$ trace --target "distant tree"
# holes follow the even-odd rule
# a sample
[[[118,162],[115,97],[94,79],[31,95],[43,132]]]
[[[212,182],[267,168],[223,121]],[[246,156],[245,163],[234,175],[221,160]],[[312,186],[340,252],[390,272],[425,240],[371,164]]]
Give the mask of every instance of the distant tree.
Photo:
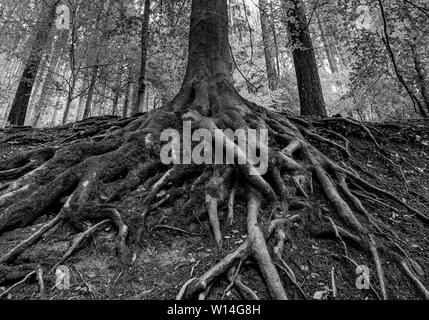
[[[274,48],[275,50],[273,35],[273,30],[271,30],[268,13],[269,7],[267,4],[267,0],[259,0],[260,19],[261,25],[262,34],[264,50],[265,61],[266,65],[268,82],[271,90],[276,90],[279,82],[278,73],[275,66],[275,55]]]
[[[293,57],[297,80],[301,109],[301,114],[305,116],[326,116],[327,113],[320,79],[315,55],[303,1],[301,0],[284,0],[283,5],[286,17],[285,18],[293,48]]]
[[[149,26],[151,11],[151,0],[145,0],[144,5],[144,13],[142,22],[141,41],[141,58],[140,62],[141,64],[139,76],[138,87],[138,98],[136,108],[133,112],[136,113],[139,111],[144,111],[144,103],[146,91],[147,62],[148,51],[149,39]]]
[[[28,105],[42,59],[44,50],[48,43],[49,35],[56,16],[56,7],[60,0],[54,0],[46,3],[46,6],[42,8],[39,19],[35,28],[34,34],[30,40],[30,51],[24,69],[8,118],[9,122],[14,125],[24,125],[26,117]]]

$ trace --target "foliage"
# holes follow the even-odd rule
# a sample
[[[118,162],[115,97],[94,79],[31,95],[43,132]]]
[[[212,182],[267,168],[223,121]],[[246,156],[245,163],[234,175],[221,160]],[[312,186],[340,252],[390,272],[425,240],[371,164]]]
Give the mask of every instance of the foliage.
[[[27,119],[28,124],[37,125],[58,124],[68,99],[71,106],[69,121],[81,119],[91,83],[93,66],[98,67],[91,115],[120,114],[125,105],[136,103],[138,71],[140,67],[140,31],[143,14],[144,0],[101,1],[70,0],[65,2],[71,9],[72,26],[66,41],[61,42],[61,32],[52,27],[50,46],[39,46],[45,53],[32,94]],[[328,112],[332,115],[339,113],[367,121],[379,121],[389,119],[417,117],[412,101],[399,82],[388,53],[378,1],[350,0],[332,0],[328,1],[308,0],[305,4]],[[253,0],[230,0],[230,34],[233,57],[231,64],[236,86],[241,94],[258,103],[295,113],[299,113],[299,101],[291,51],[301,44],[290,42],[286,22],[295,19],[287,15],[290,0],[270,0],[266,9],[275,43],[276,72],[280,80],[278,88],[273,91],[268,88],[258,2]],[[147,110],[167,103],[178,91],[184,76],[186,64],[188,24],[190,0],[170,1],[153,0],[150,26],[149,57],[147,63]],[[414,94],[423,102],[422,90],[428,87],[427,70],[429,59],[428,48],[429,26],[427,5],[424,0],[402,1],[384,1],[385,5],[388,33],[399,71]],[[53,5],[55,1],[28,0],[24,2],[5,0],[0,5],[0,86],[0,116],[5,118],[11,105],[35,29],[45,5]],[[330,61],[327,55],[328,49],[333,53]],[[333,62],[339,70],[331,70]],[[44,120],[39,123],[40,114]],[[56,52],[59,56],[51,57]]]

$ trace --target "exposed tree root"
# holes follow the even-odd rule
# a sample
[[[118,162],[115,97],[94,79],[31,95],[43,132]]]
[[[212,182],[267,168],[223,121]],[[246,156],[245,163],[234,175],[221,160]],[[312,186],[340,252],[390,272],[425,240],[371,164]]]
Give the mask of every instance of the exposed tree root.
[[[356,185],[362,187],[369,192],[377,195],[386,199],[392,200],[394,202],[404,207],[414,214],[422,221],[429,224],[429,217],[426,215],[411,207],[398,197],[389,192],[381,189],[363,180],[355,175],[348,172],[349,176],[352,180],[352,186],[355,182]]]
[[[237,262],[244,261],[252,257],[255,259],[263,275],[272,298],[282,300],[288,299],[281,280],[269,253],[264,235],[259,227],[258,217],[261,203],[260,196],[253,190],[248,190],[248,208],[247,224],[249,235],[245,242],[237,249],[226,257],[198,279],[194,279],[186,285],[185,292],[181,298],[189,299],[206,290],[216,279],[229,271]],[[236,274],[234,282],[245,295],[254,299],[259,299],[255,293],[242,283],[240,275]],[[269,235],[286,223],[296,220],[296,216],[285,219],[274,220],[271,224],[268,231]]]
[[[260,197],[252,191],[249,191],[248,200],[248,217],[247,224],[252,255],[255,259],[265,279],[270,294],[273,299],[282,300],[287,300],[288,298],[282,284],[282,282],[274,265],[270,255],[268,249],[264,236],[258,224],[258,217],[261,204]]]
[[[305,210],[320,189],[335,210],[333,214],[324,212],[325,223],[315,226],[315,237],[326,236],[337,240],[348,262],[355,263],[345,243],[351,243],[367,255],[375,266],[378,279],[378,289],[385,300],[389,297],[389,286],[384,275],[386,266],[384,259],[392,258],[424,298],[429,297],[415,263],[399,245],[397,236],[385,232],[386,227],[371,214],[361,202],[360,198],[397,212],[396,208],[384,201],[390,201],[407,209],[426,224],[429,218],[403,201],[399,197],[360,178],[350,165],[359,165],[350,152],[350,140],[341,134],[326,128],[328,124],[339,124],[355,127],[362,131],[381,152],[381,148],[368,126],[346,118],[324,119],[313,122],[272,112],[248,102],[221,82],[213,93],[208,93],[209,84],[195,83],[185,87],[171,105],[132,119],[120,119],[111,124],[103,121],[91,132],[87,127],[93,120],[77,124],[75,129],[79,136],[93,137],[92,142],[80,142],[61,147],[39,149],[0,163],[0,236],[7,231],[29,226],[48,213],[56,213],[55,217],[44,225],[30,237],[0,258],[0,264],[10,264],[24,251],[61,225],[68,224],[82,233],[53,268],[65,261],[81,246],[84,240],[110,221],[118,231],[116,246],[117,255],[122,263],[130,263],[130,244],[134,242],[137,251],[142,236],[161,228],[193,236],[195,233],[163,224],[165,216],[151,218],[161,208],[178,200],[179,195],[190,194],[179,213],[201,223],[200,219],[207,217],[216,243],[222,254],[223,204],[227,207],[226,223],[230,226],[241,219],[234,211],[238,204],[247,206],[247,239],[243,244],[199,277],[185,283],[177,297],[181,299],[208,298],[218,279],[226,275],[229,282],[225,292],[235,288],[244,298],[259,299],[258,295],[244,283],[243,263],[250,259],[254,260],[272,299],[307,298],[294,272],[284,258],[288,224],[297,223],[301,215],[291,216],[289,210]],[[269,168],[267,174],[259,172],[236,142],[225,134],[220,134],[223,141],[215,139],[212,144],[216,149],[231,152],[237,165],[180,165],[168,166],[161,164],[159,157],[161,147],[160,134],[165,129],[181,127],[183,120],[191,121],[194,129],[206,129],[214,135],[217,129],[235,129],[266,128],[270,134],[269,146],[257,144],[257,148],[269,155]],[[134,190],[143,201],[139,213],[130,217],[113,204]],[[308,142],[305,137],[340,151],[346,159],[342,165],[335,163]],[[331,282],[334,298],[336,294],[335,272],[331,270]],[[148,218],[155,219],[159,222],[147,229]],[[38,272],[39,287],[43,288],[43,276]],[[84,224],[89,221],[94,225],[88,229]],[[323,137],[322,131],[337,141]],[[313,125],[323,128],[318,134]],[[384,242],[376,240],[382,234]]]
[[[39,240],[40,240],[43,235],[50,230],[56,225],[63,219],[63,215],[59,215],[46,224],[29,238],[21,243],[4,256],[0,258],[0,264],[9,263],[31,246]]]
[[[233,187],[231,191],[231,192],[228,203],[228,211],[227,222],[229,226],[233,225],[234,219],[234,209],[235,201],[237,190],[237,185],[239,184],[235,183]]]
[[[152,229],[152,230],[163,229],[171,230],[175,231],[192,236],[200,236],[200,234],[189,232],[183,229],[166,225],[158,225],[153,228]]]
[[[344,154],[347,159],[351,158],[351,155],[348,149],[331,140],[325,138],[317,134],[315,134],[307,130],[303,130],[304,135],[305,135],[315,140],[320,142],[325,143],[334,147],[335,148],[336,148]]]
[[[222,235],[220,230],[220,226],[218,214],[218,201],[210,195],[206,194],[206,204],[209,217],[209,219],[217,246],[222,249]]]
[[[39,292],[40,298],[41,300],[45,300],[46,296],[45,295],[45,285],[43,275],[43,268],[40,266],[38,266],[37,269],[37,279],[39,287]]]
[[[425,300],[429,300],[429,291],[418,278],[410,268],[408,264],[407,264],[405,260],[399,260],[400,265],[403,270],[413,284],[420,293]]]
[[[0,294],[0,300],[1,300],[8,296],[10,293],[11,292],[18,287],[24,284],[32,277],[36,275],[36,269],[25,276],[25,278],[13,285],[5,291],[4,292]]]
[[[341,117],[337,117],[335,118],[331,118],[319,120],[319,122],[331,124],[334,123],[342,123],[358,127],[359,128],[368,135],[368,136],[372,142],[373,142],[377,149],[381,149],[380,145],[374,137],[370,130],[369,131],[368,127],[361,123],[355,120],[347,118]]]
[[[100,222],[93,226],[83,233],[74,241],[72,245],[69,249],[50,271],[50,272],[55,271],[58,266],[62,264],[72,255],[87,238],[94,234],[97,230],[101,228],[110,222],[110,220],[105,220]]]

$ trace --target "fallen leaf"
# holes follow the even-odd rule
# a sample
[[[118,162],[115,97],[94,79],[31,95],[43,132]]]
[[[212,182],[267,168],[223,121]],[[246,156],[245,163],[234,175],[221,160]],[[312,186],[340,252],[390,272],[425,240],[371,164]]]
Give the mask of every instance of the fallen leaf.
[[[327,291],[318,291],[314,294],[313,298],[316,300],[327,300],[329,292]]]

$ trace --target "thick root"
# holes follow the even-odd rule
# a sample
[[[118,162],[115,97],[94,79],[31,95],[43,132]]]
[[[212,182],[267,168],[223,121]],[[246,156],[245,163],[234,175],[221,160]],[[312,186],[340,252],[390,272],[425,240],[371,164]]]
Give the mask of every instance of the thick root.
[[[270,112],[232,94],[206,94],[209,89],[202,84],[197,84],[181,92],[172,105],[135,119],[120,119],[113,125],[102,121],[99,128],[90,133],[83,122],[76,127],[77,135],[89,134],[93,142],[35,151],[0,164],[0,179],[5,181],[0,187],[0,233],[29,225],[52,210],[57,213],[63,197],[68,199],[54,219],[44,225],[30,237],[0,259],[0,263],[9,264],[27,249],[60,225],[67,223],[83,232],[53,268],[64,262],[82,245],[83,241],[109,222],[118,229],[116,251],[122,263],[129,263],[131,258],[127,242],[136,234],[137,244],[145,230],[165,229],[193,236],[197,233],[163,224],[166,214],[160,218],[153,215],[167,204],[174,204],[179,196],[189,192],[189,198],[179,212],[181,216],[187,214],[190,219],[208,218],[219,253],[223,251],[221,208],[227,204],[226,223],[231,227],[234,222],[234,210],[238,203],[247,205],[247,239],[243,244],[198,278],[187,281],[179,292],[179,299],[206,299],[220,277],[226,276],[229,281],[225,293],[235,287],[242,296],[249,299],[259,299],[258,295],[243,282],[245,278],[243,264],[248,259],[255,261],[272,299],[284,300],[293,297],[290,292],[297,289],[295,296],[305,299],[306,295],[297,280],[297,276],[284,258],[286,238],[290,236],[286,224],[297,221],[301,216],[290,216],[297,210],[306,210],[315,195],[312,174],[318,182],[323,193],[336,211],[336,217],[324,213],[325,223],[314,226],[316,237],[324,236],[337,239],[347,263],[355,263],[347,246],[348,242],[365,253],[375,266],[380,289],[372,289],[377,297],[379,290],[383,299],[388,299],[388,284],[384,275],[384,257],[393,257],[400,268],[423,297],[428,298],[429,294],[413,265],[413,261],[396,242],[398,237],[386,231],[386,226],[372,216],[361,202],[360,198],[397,210],[381,200],[389,200],[406,208],[427,224],[429,218],[408,205],[398,197],[363,180],[350,167],[356,163],[350,152],[350,142],[345,136],[328,129],[323,131],[335,140],[327,139],[314,129],[311,122]],[[268,174],[260,174],[235,142],[224,135],[222,145],[214,143],[214,147],[231,152],[241,164],[234,166],[163,166],[158,159],[160,148],[159,136],[164,128],[179,128],[181,120],[192,120],[195,127],[207,129],[213,134],[219,128],[266,128],[270,133],[270,147],[258,145],[259,150],[271,155]],[[123,216],[112,203],[137,188],[144,200],[139,214],[133,217]],[[355,126],[364,132],[375,146],[382,151],[371,131],[367,126],[346,118],[317,120],[315,127],[324,127],[328,124],[339,123]],[[333,162],[307,141],[304,136],[337,149],[346,158],[341,166]],[[42,299],[44,295],[43,273],[38,269],[32,276],[37,275]],[[334,299],[337,295],[335,270],[331,269],[330,278]],[[84,228],[84,221],[91,221],[94,227]],[[384,235],[387,241],[377,241],[376,236]],[[77,136],[71,136],[61,143],[72,141]],[[395,246],[394,254],[386,244]],[[206,205],[205,211],[200,207],[204,200]],[[146,228],[146,223],[151,223],[152,228]],[[264,231],[263,224],[269,225]],[[134,228],[129,232],[128,225]]]

